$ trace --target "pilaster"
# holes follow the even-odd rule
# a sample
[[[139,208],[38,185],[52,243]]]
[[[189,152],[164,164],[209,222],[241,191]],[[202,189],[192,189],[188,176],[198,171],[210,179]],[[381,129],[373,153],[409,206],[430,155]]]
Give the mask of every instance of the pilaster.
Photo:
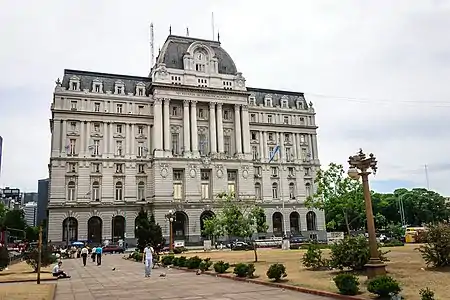
[[[197,101],[191,101],[191,137],[192,144],[191,142],[192,149],[192,153],[193,157],[197,157],[199,156],[198,147],[198,138],[197,119],[197,110],[196,112],[197,106],[196,108]]]
[[[216,103],[214,102],[210,102],[209,105],[210,112],[209,115],[210,127],[209,125],[210,133],[210,149],[211,153],[216,153],[217,151],[217,144],[216,137],[217,133],[216,128],[216,117],[215,107]]]
[[[218,146],[218,152],[220,153],[224,153],[224,142],[223,133],[224,135],[223,128],[223,120],[222,107],[222,103],[217,103],[217,122]]]
[[[190,144],[190,131],[189,110],[189,101],[184,99],[183,104],[183,135],[184,153],[183,153],[185,157],[189,155],[191,151]]]
[[[154,147],[154,156],[157,157],[162,157],[163,155],[163,132],[162,103],[162,99],[158,98],[154,98],[154,106],[153,110],[154,122],[153,143]]]
[[[165,156],[167,157],[168,155],[171,156],[171,150],[170,131],[170,99],[166,98],[164,98],[164,146]]]
[[[234,118],[235,124],[235,138],[236,154],[242,154],[242,139],[241,124],[240,109],[240,105],[235,105],[235,114]]]

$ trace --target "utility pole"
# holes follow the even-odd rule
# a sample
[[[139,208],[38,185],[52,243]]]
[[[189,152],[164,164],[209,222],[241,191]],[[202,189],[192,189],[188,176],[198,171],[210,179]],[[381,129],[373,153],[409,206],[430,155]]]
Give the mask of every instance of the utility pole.
[[[39,231],[38,248],[38,255],[37,272],[37,284],[40,284],[41,278],[40,279],[41,271],[41,265],[42,247],[42,225],[40,225],[39,227]]]

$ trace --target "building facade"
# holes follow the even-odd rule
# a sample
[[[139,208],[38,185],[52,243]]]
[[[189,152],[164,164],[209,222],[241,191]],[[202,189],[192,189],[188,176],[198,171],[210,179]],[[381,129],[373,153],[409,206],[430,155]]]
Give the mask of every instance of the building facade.
[[[37,223],[38,225],[45,224],[45,229],[49,228],[46,224],[47,224],[48,214],[49,189],[49,178],[45,179],[38,180],[38,197],[37,204],[38,202],[37,209]]]
[[[264,208],[269,229],[267,235],[281,236],[284,232],[326,239],[324,212],[305,208],[305,198],[314,191],[313,179],[319,166],[315,114],[312,103],[307,103],[302,93],[246,87],[246,81],[227,52],[222,48],[220,42],[170,35],[161,49],[149,77],[143,77],[65,70],[62,82],[58,79],[54,93],[51,124],[52,139],[50,164],[49,241],[87,240],[94,243],[125,238],[132,243],[134,239],[135,218],[142,207],[150,210],[162,228],[165,236],[169,236],[169,223],[164,217],[171,208],[177,212],[173,227],[174,237],[190,243],[201,242],[203,219],[214,215],[219,209],[218,193],[229,191],[235,193],[237,198],[252,201]],[[269,164],[269,156],[278,144],[281,150]]]
[[[37,224],[37,206],[38,206],[37,202],[27,202],[22,208],[24,213],[24,217],[27,225],[30,226],[36,226]]]

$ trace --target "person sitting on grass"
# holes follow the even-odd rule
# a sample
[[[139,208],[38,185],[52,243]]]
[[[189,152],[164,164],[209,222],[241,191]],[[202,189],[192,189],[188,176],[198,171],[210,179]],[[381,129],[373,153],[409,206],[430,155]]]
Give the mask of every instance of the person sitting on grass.
[[[53,267],[52,271],[53,277],[57,277],[57,279],[66,278],[70,278],[70,276],[69,276],[63,271],[62,266],[62,262],[60,261]]]

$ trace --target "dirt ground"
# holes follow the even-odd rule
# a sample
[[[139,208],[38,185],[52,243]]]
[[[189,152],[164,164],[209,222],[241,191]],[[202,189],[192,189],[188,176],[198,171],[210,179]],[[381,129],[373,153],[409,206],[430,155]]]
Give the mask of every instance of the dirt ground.
[[[0,286],[0,300],[53,300],[53,296],[55,287],[55,284],[42,284],[38,285],[35,283],[22,283],[20,284],[6,284]]]
[[[387,255],[390,261],[387,264],[387,270],[390,275],[400,282],[402,289],[402,295],[407,299],[420,299],[419,293],[419,289],[427,287],[433,290],[437,299],[449,299],[447,286],[450,282],[450,269],[446,271],[441,270],[439,271],[427,269],[419,253],[416,249],[418,245],[410,244],[400,247],[384,248],[391,251]],[[267,280],[266,271],[271,264],[278,263],[283,263],[287,269],[287,283],[300,286],[321,290],[325,290],[338,292],[332,279],[336,275],[337,271],[311,271],[304,268],[301,263],[301,259],[306,250],[292,250],[286,251],[275,249],[258,249],[258,263],[255,264],[256,274],[262,280]],[[231,264],[242,262],[251,263],[255,260],[253,251],[218,251],[220,252],[196,253],[188,253],[182,254],[188,257],[197,255],[203,258],[210,257],[212,261],[217,261],[222,260]],[[364,297],[371,298],[371,294],[366,291],[366,276],[359,276],[361,289]],[[325,257],[329,254],[329,250],[325,249],[323,251]],[[232,272],[232,267],[228,270]]]
[[[35,280],[37,279],[37,273],[33,272],[33,269],[25,262],[19,262],[8,267],[8,270],[4,270],[0,272],[0,283],[20,281],[24,281]],[[41,269],[41,279],[47,279],[52,278],[51,270],[51,266]]]

